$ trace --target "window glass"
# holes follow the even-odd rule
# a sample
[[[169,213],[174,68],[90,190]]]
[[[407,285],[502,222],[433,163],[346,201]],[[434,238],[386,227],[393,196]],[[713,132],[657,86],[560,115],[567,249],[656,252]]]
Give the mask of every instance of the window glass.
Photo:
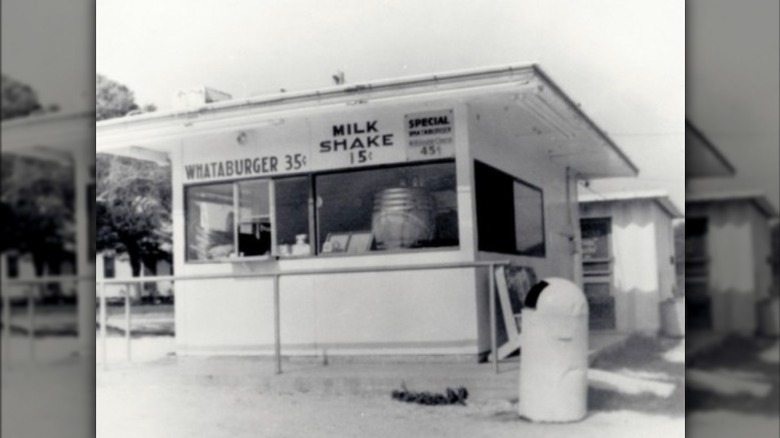
[[[477,220],[478,246],[481,251],[545,257],[544,205],[542,191],[488,165],[475,161],[475,185]]]
[[[186,250],[187,260],[210,260],[224,258],[234,254],[234,208],[233,183],[188,187],[185,193],[186,223]]]
[[[252,180],[238,183],[239,214],[238,223],[238,255],[243,257],[265,255],[270,253],[272,248],[271,239],[271,222],[269,180]]]
[[[581,219],[581,226],[582,255],[583,260],[603,260],[610,258],[609,238],[611,226],[611,221],[606,218],[598,218],[596,219]]]
[[[278,219],[276,223],[277,253],[282,257],[312,255],[310,236],[310,178],[302,177],[285,178],[274,181],[275,203],[275,215]]]
[[[10,279],[19,278],[19,257],[15,254],[8,254],[6,259],[7,267],[7,277]]]
[[[458,246],[458,234],[455,167],[453,162],[345,172],[320,175],[314,177],[317,201],[318,249],[320,253],[361,253],[371,251]]]
[[[686,260],[691,259],[702,259],[706,257],[707,251],[706,241],[708,224],[706,218],[688,218],[685,225],[685,256]]]
[[[543,215],[543,204],[542,195],[540,190],[518,181],[513,181],[514,207],[515,248],[518,253],[535,256],[545,256],[545,245]]]
[[[116,271],[115,262],[115,257],[112,255],[104,255],[103,260],[103,276],[107,279],[115,277],[115,269]]]

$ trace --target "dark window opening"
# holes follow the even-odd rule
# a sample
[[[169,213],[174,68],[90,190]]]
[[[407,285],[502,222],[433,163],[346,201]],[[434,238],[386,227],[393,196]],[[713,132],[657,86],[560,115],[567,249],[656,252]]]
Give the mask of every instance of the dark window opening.
[[[544,206],[542,190],[483,163],[475,160],[475,186],[479,250],[482,251],[542,257],[546,255],[544,217]]]

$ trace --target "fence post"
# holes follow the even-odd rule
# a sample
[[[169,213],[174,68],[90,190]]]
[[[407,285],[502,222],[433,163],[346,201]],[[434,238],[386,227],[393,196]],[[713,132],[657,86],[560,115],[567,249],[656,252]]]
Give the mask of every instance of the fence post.
[[[132,359],[131,352],[131,298],[132,294],[130,292],[132,285],[128,285],[125,295],[124,305],[125,333],[126,355],[126,360],[130,363]]]
[[[11,325],[11,311],[10,306],[11,304],[10,295],[7,287],[3,287],[1,293],[2,293],[3,315],[3,352],[2,361],[8,366],[10,366],[10,359]]]
[[[279,279],[279,274],[274,274],[273,279],[274,305],[274,334],[275,338],[274,343],[275,367],[275,373],[280,375],[282,371],[281,366],[281,349],[280,326],[280,302]]]
[[[101,363],[104,370],[107,368],[107,338],[106,340],[107,330],[106,300],[105,291],[106,286],[105,282],[101,282],[99,290],[99,308],[100,328],[101,350]]]
[[[31,362],[35,362],[35,308],[34,287],[30,287],[28,290],[28,300],[27,305],[28,315],[28,326],[29,358]]]
[[[491,344],[492,360],[494,368],[494,373],[499,374],[498,353],[497,341],[496,312],[495,281],[495,266],[492,262],[489,266],[489,288],[490,326]]]

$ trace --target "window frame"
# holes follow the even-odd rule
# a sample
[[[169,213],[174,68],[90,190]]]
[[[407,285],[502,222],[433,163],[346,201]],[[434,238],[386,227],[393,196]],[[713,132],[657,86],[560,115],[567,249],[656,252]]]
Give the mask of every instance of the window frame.
[[[274,207],[275,199],[273,192],[274,178],[260,177],[262,178],[256,178],[234,179],[225,181],[211,182],[206,182],[191,184],[184,184],[183,189],[185,233],[184,241],[185,245],[184,260],[186,264],[220,263],[229,262],[256,261],[271,260],[276,254],[275,230],[276,226],[276,222],[274,214]],[[210,259],[189,259],[187,250],[190,240],[189,231],[187,226],[187,222],[189,215],[188,190],[202,187],[215,186],[217,185],[230,185],[232,192],[232,206],[233,222],[232,226],[233,238],[233,256]],[[269,220],[271,224],[271,248],[268,254],[264,255],[242,257],[238,255],[239,243],[240,207],[240,202],[239,198],[240,194],[239,183],[249,181],[267,181],[269,193]]]
[[[475,225],[476,247],[477,251],[482,252],[528,257],[539,258],[543,259],[547,258],[547,244],[548,242],[546,216],[546,207],[544,189],[528,182],[483,161],[474,159],[472,168],[473,174],[473,184]],[[479,202],[480,204],[477,174],[477,166],[481,166],[506,178],[512,182],[511,189],[512,195],[511,199],[512,205],[511,209],[512,213],[512,225],[511,229],[512,233],[512,251],[507,251],[497,248],[483,248],[483,239],[480,239],[481,230],[479,220]],[[535,254],[518,250],[516,238],[517,220],[515,213],[516,206],[514,203],[515,199],[514,192],[514,184],[519,184],[539,193],[541,204],[541,234],[542,238],[541,249],[541,254]]]
[[[358,253],[322,253],[319,248],[320,223],[317,210],[318,193],[315,181],[317,176],[349,173],[380,169],[413,167],[436,164],[452,163],[456,178],[455,190],[457,199],[457,166],[454,157],[430,160],[379,164],[371,166],[365,166],[300,173],[287,174],[271,177],[242,178],[210,182],[200,182],[183,185],[182,194],[184,207],[185,235],[184,242],[185,246],[184,257],[185,264],[204,264],[254,262],[301,259],[317,257],[339,257],[362,256],[439,251],[456,251],[460,249],[460,224],[458,228],[458,244],[454,246],[422,248],[396,249]],[[271,249],[268,254],[257,256],[236,256],[210,259],[189,259],[187,248],[190,241],[186,221],[189,216],[188,191],[194,188],[229,184],[233,191],[233,243],[234,253],[238,252],[239,200],[239,183],[260,180],[269,182],[269,217],[271,225]],[[309,255],[295,256],[283,256],[279,254],[277,238],[276,197],[276,183],[280,180],[305,177],[308,189],[307,212],[310,251]],[[456,204],[458,211],[460,206]]]

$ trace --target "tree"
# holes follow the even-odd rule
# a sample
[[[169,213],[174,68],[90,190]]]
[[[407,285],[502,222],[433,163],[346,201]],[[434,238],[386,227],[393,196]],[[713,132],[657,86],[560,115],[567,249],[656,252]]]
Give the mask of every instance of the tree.
[[[59,162],[4,154],[2,158],[2,190],[0,211],[3,223],[2,228],[3,236],[2,251],[12,250],[32,255],[37,275],[42,275],[46,265],[51,271],[58,272],[60,261],[72,256],[75,244],[73,167]]]
[[[32,256],[36,274],[40,276],[47,270],[51,274],[59,273],[61,262],[73,258],[75,243],[73,166],[54,159],[44,159],[2,154],[2,191],[0,195],[0,219],[2,223],[2,242],[0,252],[12,251]],[[51,105],[44,109],[39,102],[37,94],[30,86],[2,74],[2,120],[31,116],[38,113],[59,111],[58,105]],[[59,289],[42,285],[42,289]]]
[[[152,112],[156,110],[156,106],[152,104],[144,105],[142,109],[135,101],[134,92],[126,86],[103,75],[98,74],[96,78],[96,120],[98,121],[147,112]]]
[[[143,264],[152,269],[155,262],[161,258],[170,260],[171,234],[171,184],[169,168],[147,161],[99,153],[96,158],[96,220],[97,224],[96,237],[97,251],[109,250],[119,253],[125,253],[129,256],[133,276],[139,276]]]
[[[29,86],[2,73],[2,120],[5,120],[14,118],[27,116],[42,109],[38,99],[37,93]]]

